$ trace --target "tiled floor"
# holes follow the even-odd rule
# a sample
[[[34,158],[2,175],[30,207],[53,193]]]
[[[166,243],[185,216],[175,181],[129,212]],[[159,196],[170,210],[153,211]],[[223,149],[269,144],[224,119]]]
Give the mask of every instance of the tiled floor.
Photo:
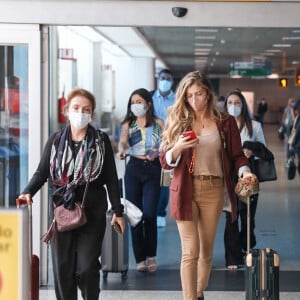
[[[270,247],[276,249],[280,256],[280,282],[281,300],[300,299],[300,236],[299,232],[300,198],[300,182],[299,175],[292,181],[287,181],[285,177],[285,162],[284,145],[277,137],[277,125],[265,125],[265,133],[268,147],[274,152],[278,175],[278,180],[274,182],[262,183],[256,219],[257,248]],[[167,228],[159,229],[158,242],[158,252],[157,259],[159,270],[154,274],[141,274],[135,271],[135,266],[131,246],[130,249],[129,270],[127,278],[121,278],[120,274],[108,274],[107,280],[101,279],[101,294],[100,299],[106,300],[113,299],[165,299],[182,300],[179,272],[180,254],[180,245],[176,225],[173,220],[167,219]],[[214,250],[213,269],[209,285],[204,299],[224,300],[229,299],[244,299],[244,273],[242,269],[237,271],[227,271],[224,266],[224,254],[223,239],[224,215],[219,224]],[[53,289],[50,285],[48,288],[41,288],[41,300],[50,300],[55,299]],[[120,177],[124,167],[122,162],[117,162]]]
[[[125,290],[121,291],[102,291],[100,295],[100,300],[117,300],[115,299],[124,300],[133,300],[131,299],[140,300],[182,300],[182,296],[181,292],[173,291],[150,291],[146,290],[142,291],[128,291]],[[245,292],[212,292],[210,291],[205,293],[205,300],[245,300]],[[280,292],[280,299],[285,300],[300,300],[300,293],[290,293]],[[53,290],[41,290],[40,295],[40,300],[54,300],[55,296]],[[77,299],[81,299],[79,295]]]

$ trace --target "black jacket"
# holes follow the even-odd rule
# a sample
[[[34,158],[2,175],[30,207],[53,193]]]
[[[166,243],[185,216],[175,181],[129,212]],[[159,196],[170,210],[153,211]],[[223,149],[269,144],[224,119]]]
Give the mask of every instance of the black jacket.
[[[268,161],[274,159],[274,155],[273,154],[263,143],[256,141],[245,141],[243,144],[243,148],[246,148],[252,151],[254,155],[264,160]]]

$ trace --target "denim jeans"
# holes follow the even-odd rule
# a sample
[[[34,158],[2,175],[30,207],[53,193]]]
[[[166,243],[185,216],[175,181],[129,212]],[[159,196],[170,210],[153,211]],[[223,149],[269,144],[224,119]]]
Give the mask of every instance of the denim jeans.
[[[140,159],[133,157],[131,157],[127,165],[125,173],[125,186],[126,198],[142,210],[143,214],[141,222],[136,226],[131,228],[133,251],[137,263],[144,261],[148,257],[156,256],[157,244],[157,232],[156,215],[160,189],[160,179],[161,167],[158,158],[153,161]]]

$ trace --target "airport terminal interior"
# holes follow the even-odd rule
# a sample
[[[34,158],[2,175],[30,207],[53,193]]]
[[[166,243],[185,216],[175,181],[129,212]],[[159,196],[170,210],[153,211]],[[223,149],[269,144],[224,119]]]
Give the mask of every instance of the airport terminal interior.
[[[300,299],[300,253],[299,246],[300,240],[299,229],[299,218],[298,213],[300,209],[299,193],[300,185],[300,177],[298,173],[294,180],[286,180],[284,142],[278,138],[278,125],[264,124],[264,131],[267,145],[274,154],[278,178],[277,181],[260,183],[260,193],[256,219],[257,248],[271,247],[279,253],[280,259],[280,299],[287,300],[293,300]],[[158,249],[157,256],[158,270],[154,273],[143,273],[137,272],[131,246],[129,242],[129,269],[126,277],[122,277],[122,273],[108,273],[107,278],[101,277],[101,288],[100,299],[107,300],[119,299],[126,300],[133,299],[178,300],[182,299],[179,269],[180,265],[180,243],[176,224],[174,220],[168,218],[166,228],[158,228]],[[204,299],[213,300],[245,299],[245,286],[244,267],[237,270],[227,270],[224,261],[224,249],[223,236],[225,215],[220,220],[214,249],[213,266],[210,281]],[[55,300],[54,292],[51,285],[40,289],[41,300]],[[124,171],[124,162],[116,160],[120,178]]]
[[[120,123],[125,113],[129,96],[134,89],[141,87],[151,90],[155,89],[158,71],[168,67],[174,74],[174,87],[186,72],[196,69],[208,73],[217,97],[237,88],[244,93],[251,113],[255,114],[258,102],[265,96],[269,106],[263,127],[267,146],[274,153],[277,172],[277,181],[261,183],[256,219],[257,248],[272,248],[278,252],[280,259],[280,300],[300,300],[300,237],[299,233],[300,191],[300,173],[292,181],[286,178],[286,158],[284,141],[278,138],[278,130],[283,110],[289,98],[299,99],[300,95],[300,45],[299,0],[287,1],[243,1],[181,1],[180,5],[186,8],[185,15],[179,16],[172,8],[179,5],[179,1],[73,0],[54,1],[50,0],[0,0],[0,194],[0,210],[15,207],[15,200],[35,169],[48,136],[62,127],[66,121],[62,111],[66,95],[73,87],[80,86],[91,91],[96,95],[97,105],[93,125],[108,133],[115,150],[120,132]],[[125,277],[120,273],[108,273],[107,277],[101,273],[100,300],[130,299],[163,300],[182,300],[180,276],[181,249],[177,226],[168,213],[166,227],[158,228],[157,272],[137,272],[129,233],[129,268]],[[235,270],[228,270],[225,265],[223,240],[225,219],[225,213],[220,218],[214,249],[213,265],[209,284],[205,292],[205,300],[245,299],[245,270],[243,266]],[[33,213],[33,250],[40,256],[40,300],[55,300],[50,248],[40,242],[40,236],[47,230],[49,220],[48,189],[46,185],[34,198]],[[124,162],[116,159],[119,179],[124,176]]]

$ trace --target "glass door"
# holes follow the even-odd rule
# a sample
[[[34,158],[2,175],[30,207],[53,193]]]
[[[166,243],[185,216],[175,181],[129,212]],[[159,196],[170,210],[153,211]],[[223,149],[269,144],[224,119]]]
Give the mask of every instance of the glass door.
[[[39,62],[38,57],[34,58],[33,53],[39,51],[39,43],[35,45],[35,41],[36,37],[39,32],[39,27],[35,25],[0,25],[0,207],[10,207],[15,206],[15,200],[28,181],[30,157],[29,136],[36,136],[35,131],[41,131],[35,122],[35,128],[31,133],[29,124],[30,116],[35,115],[35,121],[39,121],[40,113],[35,114],[36,107],[40,107],[40,96],[35,95],[36,91],[40,92],[40,72],[37,68],[35,72],[35,67]],[[38,78],[35,85],[33,87],[34,78]],[[33,100],[34,96],[35,105],[29,105]]]
[[[0,206],[10,207],[15,205],[15,200],[20,192],[21,177],[25,181],[27,178],[26,174],[28,169],[28,45],[0,45]],[[22,172],[25,176],[21,176]]]
[[[41,83],[42,85],[41,73],[43,62],[41,58],[41,48],[42,34],[39,24],[0,24],[0,209],[11,207],[15,207],[15,200],[27,183],[29,178],[36,169],[41,154],[43,143],[44,130],[43,118],[46,114],[44,110],[47,110],[47,104],[42,105]],[[41,199],[41,193],[37,193],[34,197],[34,201],[32,209],[33,216],[32,220],[33,253],[40,255],[41,273],[42,282],[46,277],[45,270],[46,260],[45,249],[41,247],[40,242],[41,230],[44,208]]]

